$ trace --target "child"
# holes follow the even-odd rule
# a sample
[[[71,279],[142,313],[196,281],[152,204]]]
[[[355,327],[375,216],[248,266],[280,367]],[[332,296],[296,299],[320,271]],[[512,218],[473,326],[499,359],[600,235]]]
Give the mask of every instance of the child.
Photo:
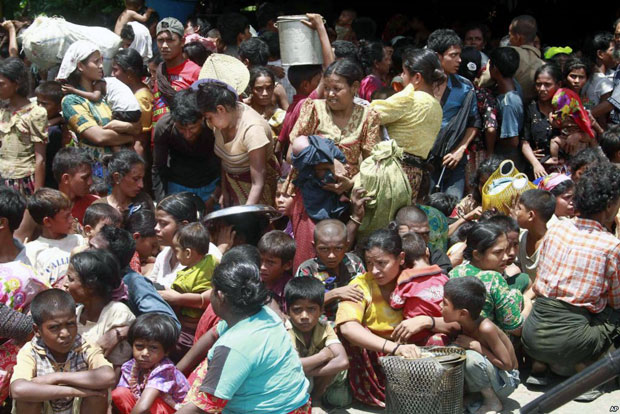
[[[61,103],[63,95],[60,83],[55,81],[44,81],[35,90],[38,105],[42,107],[47,111],[48,127],[47,131],[48,137],[48,143],[46,149],[45,187],[54,188],[58,188],[58,183],[54,176],[52,168],[52,162],[60,149],[66,146],[71,142],[72,136],[61,114]]]
[[[294,199],[294,187],[289,179],[281,178],[278,180],[275,197],[275,204],[276,208],[283,216],[281,221],[286,221],[286,226],[283,231],[292,237],[294,237],[291,220],[292,210]]]
[[[482,281],[472,276],[450,279],[444,286],[444,296],[442,314],[445,321],[449,323],[456,322],[460,324],[463,332],[456,338],[456,344],[466,349],[467,357],[465,368],[465,383],[469,393],[480,392],[483,397],[483,404],[477,412],[482,413],[501,411],[503,406],[499,398],[506,398],[517,388],[519,381],[518,363],[512,344],[507,335],[488,319],[479,316],[486,299],[486,289]]]
[[[159,252],[159,244],[156,236],[155,229],[156,222],[154,212],[148,209],[142,208],[129,216],[126,220],[125,229],[131,233],[136,243],[136,251],[139,257],[142,272],[145,276],[149,274],[155,262],[155,258]]]
[[[83,234],[88,243],[99,232],[104,225],[111,225],[116,227],[120,227],[122,223],[122,216],[118,210],[108,204],[102,203],[95,203],[88,207],[84,213],[83,226]]]
[[[121,376],[117,388],[112,391],[112,402],[121,414],[156,412],[160,414],[171,414],[178,410],[189,389],[188,381],[167,356],[174,347],[178,337],[179,331],[173,320],[165,315],[154,313],[141,315],[131,326],[128,335],[128,340],[133,350],[133,358],[125,363],[121,369]]]
[[[560,153],[561,150],[571,156],[584,149],[595,144],[595,133],[588,113],[585,109],[578,94],[572,90],[567,88],[559,88],[554,95],[552,99],[552,110],[549,115],[550,122],[552,126],[561,130],[561,135],[552,138],[550,142],[550,154],[552,159],[555,163],[559,163]],[[568,147],[572,142],[572,148]]]
[[[362,292],[354,285],[348,283],[357,275],[365,273],[365,269],[362,260],[354,254],[346,252],[348,244],[346,226],[338,220],[330,219],[321,221],[315,226],[313,243],[316,253],[316,257],[303,262],[299,267],[295,276],[309,276],[317,278],[323,282],[325,294],[324,301],[326,307],[325,312],[328,319],[334,320],[339,300],[345,300],[358,299],[362,297]]]
[[[85,244],[84,238],[77,234],[72,234],[74,222],[71,211],[71,202],[67,196],[60,191],[47,188],[40,188],[29,198],[27,208],[34,221],[41,227],[41,237],[25,244],[25,254],[36,272],[45,282],[54,285],[66,272],[69,266],[69,260],[71,252],[75,247]]]
[[[125,10],[121,13],[117,19],[115,26],[114,32],[119,36],[123,27],[128,23],[132,21],[136,21],[145,24],[154,10],[148,7],[144,12],[144,0],[125,0]]]
[[[257,246],[261,257],[260,276],[267,289],[273,293],[273,298],[278,304],[281,310],[285,312],[285,297],[284,292],[287,282],[293,278],[292,269],[296,248],[295,242],[292,237],[282,231],[274,230],[262,236]]]
[[[109,189],[107,184],[104,179],[103,179],[99,177],[93,177],[93,183],[90,188],[90,193],[98,198],[103,198],[108,196],[109,194]]]
[[[11,395],[15,403],[16,411],[20,413],[35,413],[48,412],[68,414],[74,412],[75,397],[81,397],[81,404],[77,411],[92,414],[107,412],[107,389],[115,385],[115,374],[110,363],[105,359],[101,350],[91,345],[77,334],[76,307],[73,298],[66,292],[59,289],[49,289],[38,294],[33,300],[30,307],[32,315],[35,337],[20,349],[11,380]]]
[[[394,309],[402,309],[403,317],[407,319],[418,317],[426,322],[430,322],[430,329],[424,329],[404,339],[407,343],[411,343],[422,346],[444,346],[448,344],[448,336],[441,334],[435,334],[433,330],[437,324],[435,318],[441,318],[441,305],[443,298],[443,287],[449,279],[438,265],[430,265],[430,252],[423,238],[415,233],[406,233],[402,238],[402,246],[405,253],[405,268],[398,277],[396,286],[390,297],[390,306]]]
[[[536,271],[538,263],[538,253],[541,242],[547,230],[547,223],[554,214],[556,205],[556,199],[550,192],[538,189],[532,189],[521,194],[515,212],[515,217],[518,224],[521,229],[519,236],[519,246],[517,258],[517,262],[522,271],[527,273],[530,279],[530,286],[534,283],[536,276]],[[529,296],[533,301],[534,295],[531,289],[528,289],[525,296]]]
[[[599,142],[602,150],[605,154],[609,160],[617,166],[620,167],[620,126],[616,125],[611,125],[601,136]]]
[[[318,279],[310,277],[293,278],[288,282],[285,288],[286,305],[290,323],[287,327],[300,358],[304,371],[310,382],[312,400],[319,404],[324,400],[329,406],[342,407],[349,405],[351,400],[346,379],[346,373],[349,365],[346,351],[329,323],[318,321],[323,311],[324,293],[324,286]]]

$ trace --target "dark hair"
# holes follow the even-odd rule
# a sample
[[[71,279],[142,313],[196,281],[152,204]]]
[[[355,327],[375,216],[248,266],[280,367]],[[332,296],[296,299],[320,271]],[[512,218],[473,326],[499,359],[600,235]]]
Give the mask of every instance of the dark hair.
[[[128,48],[119,50],[114,57],[114,62],[125,72],[133,74],[138,79],[148,74],[142,58],[139,52],[132,48]]]
[[[463,33],[463,39],[467,33],[468,32],[474,30],[479,30],[481,33],[483,37],[483,42],[487,42],[490,34],[490,30],[488,26],[485,24],[477,22],[475,22],[467,25],[465,29],[462,33]]]
[[[466,78],[471,82],[475,82],[475,80],[478,76],[481,71],[482,65],[482,55],[480,51],[472,46],[463,46],[461,54],[461,62],[458,70],[458,74]]]
[[[114,255],[118,262],[121,270],[125,269],[130,263],[136,248],[136,244],[131,233],[124,229],[109,225],[104,225],[96,236],[103,238],[108,243],[107,250]]]
[[[582,175],[576,185],[574,200],[575,207],[582,217],[590,218],[594,215],[603,211],[611,204],[617,201],[620,196],[620,169],[611,163],[593,165]]]
[[[620,125],[611,125],[601,136],[599,139],[599,143],[602,150],[609,160],[613,160],[617,152],[620,151]]]
[[[276,32],[269,31],[265,31],[259,35],[259,38],[267,44],[269,52],[270,57],[279,59],[280,55],[279,34]]]
[[[376,89],[371,95],[371,101],[378,100],[384,100],[395,94],[396,92],[395,90],[389,87],[381,87],[383,88]]]
[[[61,104],[62,99],[64,95],[61,88],[61,83],[54,81],[44,81],[37,86],[35,90],[35,95],[40,95],[47,98],[51,99],[55,104]]]
[[[29,212],[33,219],[37,224],[42,225],[45,217],[52,218],[62,210],[71,208],[72,204],[69,198],[63,193],[54,189],[43,187],[37,190],[27,201],[27,207]]]
[[[122,28],[120,34],[121,39],[126,40],[130,42],[133,42],[135,38],[135,33],[131,25],[127,23]]]
[[[479,220],[479,223],[485,223],[494,224],[502,228],[505,233],[514,232],[519,232],[520,230],[519,226],[515,219],[511,217],[500,213],[495,215],[484,220]]]
[[[296,245],[294,239],[285,232],[277,230],[272,230],[261,237],[261,238],[257,246],[261,254],[266,254],[281,258],[282,264],[292,261],[295,255],[296,249]]]
[[[250,77],[249,84],[250,88],[253,88],[257,79],[260,77],[269,77],[271,80],[274,87],[275,85],[275,76],[271,70],[264,66],[255,66],[250,69]]]
[[[148,59],[148,64],[153,63],[154,63],[157,65],[158,65],[163,62],[163,59],[160,53],[155,53],[152,58]]]
[[[375,62],[381,62],[384,57],[384,48],[382,43],[378,41],[373,41],[369,42],[361,41],[358,50],[358,59],[366,75],[368,75],[372,73]]]
[[[263,305],[267,304],[271,300],[271,295],[265,287],[260,277],[259,268],[254,265],[249,263],[231,262],[221,264],[215,268],[212,278],[213,288],[214,293],[221,292],[225,297],[230,307],[231,312],[237,315],[250,316],[260,311]]]
[[[259,5],[256,11],[256,19],[258,28],[262,30],[267,26],[269,22],[277,19],[279,12],[277,7],[273,3],[269,2],[264,2]],[[268,31],[265,33],[274,33],[272,32]]]
[[[474,276],[464,276],[466,277],[453,278],[449,279],[444,286],[444,297],[448,299],[452,304],[455,310],[466,309],[473,320],[478,319],[486,301],[487,292],[484,283],[479,279]]]
[[[356,61],[357,59],[357,46],[353,42],[344,40],[337,40],[332,43],[332,47],[334,48],[334,54],[336,59],[340,59],[347,58]]]
[[[334,74],[342,77],[346,80],[348,85],[351,86],[356,82],[360,82],[363,78],[363,73],[361,68],[355,61],[348,59],[341,59],[333,62],[329,65],[325,71],[323,76],[326,77],[330,76]]]
[[[195,14],[191,14],[193,15],[188,16],[186,23],[190,23],[194,28],[199,27],[201,28],[197,33],[203,37],[207,37],[208,31],[212,29],[211,23],[207,20],[205,16]]]
[[[526,208],[533,211],[545,222],[549,221],[555,212],[556,202],[555,196],[551,192],[538,189],[530,189],[521,194],[518,202]]]
[[[151,26],[156,23],[160,20],[160,17],[157,11],[153,11],[150,15],[149,17],[144,24],[146,27],[150,29]]]
[[[459,242],[465,242],[468,234],[472,227],[476,225],[477,223],[473,221],[467,221],[457,228],[452,234],[449,239],[449,245],[451,246]]]
[[[587,45],[586,51],[586,55],[592,63],[596,63],[598,58],[597,54],[599,50],[600,51],[606,51],[614,41],[614,35],[609,32],[599,32],[592,37],[589,41]]]
[[[591,73],[591,69],[589,65],[588,65],[582,60],[576,57],[571,57],[565,64],[563,70],[563,80],[566,80],[571,71],[581,69],[583,69],[585,73],[587,78],[590,78]]]
[[[133,150],[126,149],[122,149],[119,151],[114,153],[108,161],[107,166],[108,169],[107,184],[111,187],[115,186],[113,174],[118,173],[121,178],[128,174],[134,166],[140,164],[145,165],[144,159]]]
[[[88,250],[78,253],[71,257],[70,263],[80,277],[82,285],[91,290],[93,294],[105,299],[111,299],[112,293],[121,283],[121,279],[119,263],[112,253],[102,249]]]
[[[568,163],[570,169],[573,174],[580,169],[587,165],[604,163],[608,163],[609,161],[598,147],[590,147],[582,150],[578,152],[574,155],[569,158]]]
[[[462,40],[454,30],[448,29],[437,29],[430,34],[427,41],[427,48],[439,54],[443,55],[446,51],[452,47],[462,47]]]
[[[203,119],[203,114],[198,105],[198,99],[199,93],[190,89],[184,89],[186,90],[181,90],[176,93],[170,107],[170,112],[172,120],[183,125],[195,124]]]
[[[467,246],[464,251],[464,258],[471,261],[473,257],[473,251],[478,251],[479,253],[483,253],[495,244],[498,238],[505,234],[505,229],[496,224],[485,222],[477,223],[470,231],[467,235],[467,239],[466,240]]]
[[[484,176],[489,176],[493,174],[499,167],[503,159],[497,155],[493,154],[492,156],[484,160],[479,166],[474,176],[473,182],[473,186],[472,197],[478,204],[482,204],[482,195],[479,190],[479,186],[484,184],[484,182],[481,182]]]
[[[0,61],[0,75],[6,78],[17,85],[16,94],[24,97],[28,96],[28,71],[24,63],[20,58],[14,57],[10,57]]]
[[[560,67],[555,64],[551,63],[546,63],[538,68],[535,72],[534,81],[543,73],[549,75],[556,83],[560,83],[562,80],[562,72]]]
[[[209,230],[200,222],[193,222],[179,228],[174,236],[180,246],[184,249],[189,249],[196,250],[201,255],[205,255],[209,252],[210,240]]]
[[[100,222],[105,220],[116,226],[120,226],[122,222],[122,215],[117,209],[106,203],[92,203],[85,211],[82,224],[85,226],[89,225],[94,228]]]
[[[234,246],[224,254],[220,262],[220,265],[227,263],[246,263],[254,265],[259,269],[261,265],[261,260],[260,253],[257,247],[249,244],[244,244],[242,245]]]
[[[435,208],[445,215],[445,216],[449,218],[459,201],[458,197],[451,194],[443,193],[440,192],[429,195],[429,201],[428,205]]]
[[[191,61],[202,67],[204,63],[211,54],[212,52],[206,48],[203,44],[197,41],[196,41],[185,44],[183,47],[183,51]]]
[[[490,63],[490,67],[494,67],[498,69],[503,78],[512,78],[519,67],[520,58],[518,53],[513,47],[501,47],[493,50],[489,55]]]
[[[524,38],[525,42],[530,43],[534,41],[538,32],[536,19],[529,15],[521,15],[516,17],[512,20],[511,25],[515,34],[522,35]]]
[[[237,36],[242,33],[244,33],[249,24],[248,18],[239,13],[226,13],[219,16],[216,27],[220,32],[223,43],[228,46],[237,46]]]
[[[368,17],[358,17],[353,20],[351,26],[352,30],[355,34],[358,41],[366,40],[369,41],[376,39],[377,24],[372,18]]]
[[[320,307],[322,307],[324,303],[325,289],[325,285],[318,279],[314,277],[294,277],[286,285],[284,291],[286,306],[289,311],[291,307],[296,301],[304,299],[316,304]]]
[[[170,215],[179,223],[183,221],[194,222],[199,220],[200,211],[199,211],[197,203],[204,204],[197,196],[190,192],[182,192],[180,193],[176,193],[166,197],[157,205],[156,209],[163,211]]]
[[[125,221],[125,228],[130,234],[138,233],[142,237],[152,237],[156,236],[155,228],[156,224],[156,219],[153,210],[142,208],[127,217]]]
[[[127,340],[132,346],[136,340],[141,340],[155,341],[161,344],[166,353],[170,352],[175,346],[180,333],[179,329],[175,321],[168,315],[157,313],[146,313],[137,317],[130,327],[128,333]]]
[[[43,323],[51,318],[53,313],[60,312],[69,312],[75,316],[76,305],[72,296],[67,292],[63,290],[55,288],[40,291],[32,300],[30,306],[31,315],[34,323],[40,327]]]
[[[269,48],[264,41],[257,37],[253,37],[243,41],[239,46],[239,57],[242,61],[247,59],[250,67],[259,65],[263,66],[267,65],[269,57]]]
[[[421,236],[414,232],[408,232],[402,236],[402,248],[405,254],[405,263],[407,267],[412,267],[415,261],[421,258],[425,257],[427,250],[427,245],[424,240]]]
[[[402,241],[398,233],[389,229],[380,229],[373,232],[366,240],[363,247],[363,251],[366,252],[374,248],[378,248],[392,255],[397,256],[402,252]]]
[[[201,112],[217,112],[217,106],[221,105],[230,110],[236,107],[237,99],[236,95],[225,85],[217,82],[211,82],[200,84],[197,93],[197,103],[198,107]]]
[[[403,67],[412,75],[416,73],[419,73],[427,84],[432,86],[432,85],[443,82],[446,78],[445,73],[442,68],[439,60],[437,54],[428,49],[417,49],[407,48],[402,55]]]
[[[26,206],[26,200],[23,195],[12,188],[0,185],[0,217],[7,218],[9,230],[13,232],[18,229],[22,221]]]
[[[289,80],[291,84],[295,89],[299,89],[303,81],[307,81],[309,82],[318,74],[322,73],[322,69],[321,65],[296,65],[289,67],[287,75]]]
[[[71,175],[75,173],[77,169],[83,165],[87,165],[90,169],[92,165],[92,161],[88,153],[84,149],[76,147],[64,147],[59,150],[53,158],[52,169],[54,177],[58,183],[61,181],[62,175],[66,173]]]
[[[569,179],[562,182],[549,191],[553,196],[558,197],[562,195],[568,191],[572,189],[574,189],[575,184],[574,181],[573,181]]]
[[[412,206],[405,206],[400,208],[397,213],[394,220],[398,226],[407,221],[418,223],[423,222],[428,222],[428,218],[426,214],[423,210],[416,206],[410,205]]]

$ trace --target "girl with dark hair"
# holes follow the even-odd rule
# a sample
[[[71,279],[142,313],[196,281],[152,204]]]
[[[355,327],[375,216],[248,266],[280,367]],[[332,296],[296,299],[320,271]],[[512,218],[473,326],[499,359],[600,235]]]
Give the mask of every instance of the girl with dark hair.
[[[417,200],[424,171],[426,160],[441,126],[442,110],[439,101],[434,97],[433,88],[446,78],[436,53],[426,49],[407,49],[403,54],[402,76],[404,89],[385,100],[376,100],[371,103],[371,107],[379,113],[381,124],[386,126],[389,135],[404,151],[402,166],[409,179],[412,190],[412,201]]]
[[[0,61],[0,101],[4,102],[0,106],[0,136],[2,136],[2,145],[0,149],[0,182],[7,186],[15,189],[24,195],[31,195],[37,189],[44,186],[45,180],[45,174],[47,135],[48,122],[46,109],[28,100],[28,72],[23,62],[18,58],[11,57]]]
[[[311,406],[307,392],[308,384],[300,360],[280,317],[266,305],[270,299],[270,295],[261,281],[258,268],[252,264],[229,262],[217,267],[212,277],[213,289],[211,299],[214,311],[221,319],[216,328],[218,338],[209,351],[206,358],[195,372],[196,376],[186,399],[186,404],[178,412],[182,414],[212,412],[246,412],[250,406],[253,413],[272,413],[311,414]],[[203,383],[210,384],[206,391]]]
[[[276,78],[272,71],[266,67],[262,66],[254,66],[250,71],[250,76],[249,87],[252,94],[243,101],[257,112],[262,115],[264,119],[268,122],[273,132],[274,139],[278,138],[286,112],[286,111],[274,104],[273,96],[276,84]]]
[[[526,315],[522,313],[524,302],[523,296],[519,290],[511,289],[502,275],[508,263],[509,243],[503,228],[493,223],[478,223],[472,227],[467,235],[466,246],[463,255],[466,262],[454,268],[449,274],[450,278],[469,276],[474,276],[483,281],[487,289],[487,297],[481,315],[488,318],[504,331],[520,337],[523,322]]]
[[[70,293],[76,303],[81,304],[77,307],[78,333],[87,341],[95,344],[107,333],[111,330],[120,327],[128,326],[135,320],[135,316],[125,304],[112,298],[113,293],[122,283],[119,265],[115,257],[108,250],[100,249],[96,250],[89,250],[75,254],[71,258],[64,284],[64,289]],[[132,347],[126,341],[122,341],[105,357],[116,366],[120,366],[132,357]],[[127,293],[125,289],[124,299],[127,299]]]
[[[549,191],[556,198],[556,206],[554,216],[547,222],[547,228],[551,228],[555,224],[562,218],[572,218],[575,214],[575,208],[573,203],[575,183],[568,174],[554,173],[549,175],[539,182],[538,187],[543,190]]]
[[[109,174],[106,178],[108,186],[112,188],[111,193],[107,196],[99,199],[94,203],[106,203],[117,209],[124,216],[130,215],[138,209],[143,208],[154,210],[154,205],[150,196],[143,191],[145,171],[145,162],[137,153],[132,150],[124,149],[115,153],[108,161],[106,165]]]
[[[380,229],[370,235],[363,248],[367,272],[354,278],[349,284],[363,291],[363,299],[358,302],[346,300],[339,303],[335,322],[342,336],[344,345],[350,360],[349,379],[354,398],[366,404],[385,408],[385,390],[386,380],[378,359],[385,355],[396,355],[408,358],[419,356],[419,350],[416,345],[401,344],[394,337],[393,333],[402,321],[402,311],[390,308],[390,297],[396,286],[397,279],[405,262],[405,257],[400,236],[396,232],[386,229]]]
[[[361,40],[358,51],[358,58],[364,70],[366,76],[362,79],[359,90],[359,94],[360,98],[370,101],[373,92],[385,86],[385,80],[389,73],[391,62],[391,56],[386,51],[382,43],[377,41],[369,42]]]
[[[136,251],[140,259],[140,263],[143,274],[149,274],[154,266],[155,258],[159,252],[159,245],[155,230],[156,223],[154,211],[142,208],[128,216],[125,221],[125,229],[132,234],[136,244]]]
[[[240,205],[262,204],[273,205],[279,167],[273,151],[273,134],[271,128],[261,115],[251,107],[238,101],[234,90],[229,86],[220,82],[209,82],[200,85],[197,98],[199,108],[203,112],[209,126],[214,132],[215,137],[214,152],[222,160],[221,188],[222,192],[220,204],[225,207]]]

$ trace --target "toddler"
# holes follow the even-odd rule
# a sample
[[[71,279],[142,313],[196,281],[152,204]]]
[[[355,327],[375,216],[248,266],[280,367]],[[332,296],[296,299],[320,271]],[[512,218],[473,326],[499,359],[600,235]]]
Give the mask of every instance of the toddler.
[[[119,36],[123,27],[128,23],[132,21],[136,21],[141,23],[146,24],[154,10],[150,8],[144,9],[144,0],[125,0],[125,9],[119,16],[116,22],[114,32]]]
[[[552,138],[550,142],[550,154],[554,162],[557,163],[560,157],[560,151],[573,155],[582,150],[594,144],[595,133],[593,129],[589,114],[585,109],[578,94],[567,88],[559,88],[552,98],[552,111],[549,115],[551,125],[561,130],[561,135]],[[568,152],[569,141],[573,143],[573,148]]]
[[[138,254],[143,275],[149,275],[155,262],[155,258],[159,252],[159,244],[156,236],[155,229],[156,222],[154,212],[148,209],[142,208],[129,216],[126,220],[125,225],[125,229],[132,234],[136,244],[136,251]]]

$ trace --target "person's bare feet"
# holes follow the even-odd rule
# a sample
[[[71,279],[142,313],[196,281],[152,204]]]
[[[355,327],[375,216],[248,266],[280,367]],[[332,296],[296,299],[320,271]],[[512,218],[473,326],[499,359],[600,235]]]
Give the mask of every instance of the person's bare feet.
[[[496,414],[503,410],[503,405],[495,393],[491,388],[487,388],[480,391],[483,397],[483,405],[478,409],[477,414]]]

